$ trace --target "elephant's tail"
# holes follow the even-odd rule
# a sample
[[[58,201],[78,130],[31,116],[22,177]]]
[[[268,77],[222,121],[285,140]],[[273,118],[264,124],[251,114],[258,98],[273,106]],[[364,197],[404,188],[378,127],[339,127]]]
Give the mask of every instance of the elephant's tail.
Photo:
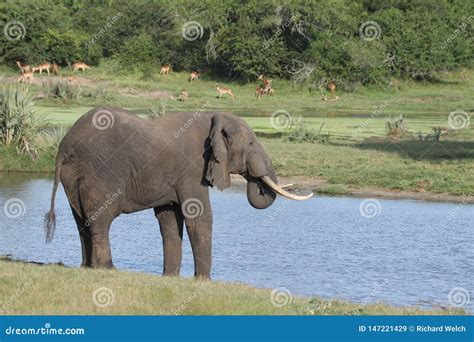
[[[59,181],[60,179],[60,174],[61,168],[64,158],[58,155],[55,168],[55,174],[53,187],[51,199],[50,209],[44,218],[45,231],[46,239],[46,243],[50,243],[52,241],[54,234],[56,224],[55,205],[55,199]]]

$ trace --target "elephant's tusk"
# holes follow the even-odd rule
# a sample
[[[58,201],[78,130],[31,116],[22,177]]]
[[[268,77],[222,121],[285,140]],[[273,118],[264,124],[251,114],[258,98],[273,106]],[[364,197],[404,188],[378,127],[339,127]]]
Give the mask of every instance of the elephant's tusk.
[[[314,195],[311,193],[308,195],[303,196],[297,195],[292,194],[286,191],[281,187],[274,183],[272,179],[268,176],[263,176],[262,179],[270,188],[278,194],[293,200],[305,200],[310,198]]]
[[[284,188],[285,188],[293,186],[293,183],[289,183],[291,184],[282,185],[279,187]]]

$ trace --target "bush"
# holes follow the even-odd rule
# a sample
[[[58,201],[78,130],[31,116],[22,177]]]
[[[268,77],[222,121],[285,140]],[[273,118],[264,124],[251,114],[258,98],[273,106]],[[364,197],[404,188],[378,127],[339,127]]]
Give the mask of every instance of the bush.
[[[78,86],[72,85],[66,82],[62,81],[58,81],[54,82],[51,82],[43,84],[43,91],[46,97],[51,98],[57,98],[61,99],[65,101],[72,100],[76,100],[80,97],[82,93],[82,89]]]
[[[380,1],[368,0],[334,0],[329,4],[319,1],[288,1],[281,4],[270,0],[248,1],[177,1],[164,0],[135,2],[132,7],[126,0],[106,1],[32,1],[28,7],[20,0],[0,2],[0,22],[20,21],[25,28],[23,37],[17,40],[7,39],[7,35],[0,35],[0,61],[13,66],[16,60],[33,64],[47,60],[63,64],[79,60],[94,64],[98,63],[100,58],[112,58],[120,62],[123,72],[129,72],[146,64],[157,65],[171,63],[174,70],[206,69],[215,75],[253,81],[258,74],[290,78],[300,75],[294,65],[296,61],[310,65],[310,70],[297,83],[314,84],[324,79],[337,82],[339,89],[352,89],[359,84],[383,84],[388,76],[410,77],[421,80],[434,80],[437,72],[473,66],[474,45],[472,41],[474,19],[472,1],[454,0],[423,0],[417,1],[395,0]],[[360,29],[366,22],[375,22],[377,33],[374,39],[361,39]],[[187,40],[182,33],[188,23],[195,23]]]
[[[428,134],[423,134],[422,132],[418,132],[418,137],[420,141],[434,141],[439,142],[441,138],[441,136],[447,134],[447,130],[440,127],[433,127],[432,132]]]
[[[153,65],[155,70],[158,68],[157,57],[159,52],[153,41],[152,36],[146,33],[142,33],[137,37],[133,37],[126,41],[123,48],[117,58],[121,69],[126,71],[131,70],[136,70],[141,67],[148,68],[148,65]]]
[[[304,123],[298,123],[294,129],[289,132],[287,137],[290,142],[295,142],[300,143],[304,142],[315,143],[319,142],[320,143],[326,143],[329,141],[330,133],[322,133],[322,130],[325,124],[326,123],[322,123],[318,129],[310,129],[305,126]]]
[[[386,126],[388,133],[389,136],[395,136],[400,137],[404,135],[407,131],[407,127],[404,120],[403,115],[400,115],[400,117],[396,119],[392,119],[392,117],[386,121]]]
[[[1,143],[7,147],[15,146],[17,153],[30,155],[33,159],[37,157],[37,151],[34,147],[34,142],[41,131],[39,124],[41,118],[35,118],[33,111],[33,107],[34,103],[32,99],[32,95],[26,90],[22,88],[7,87],[9,88],[2,88],[0,92],[0,123]]]

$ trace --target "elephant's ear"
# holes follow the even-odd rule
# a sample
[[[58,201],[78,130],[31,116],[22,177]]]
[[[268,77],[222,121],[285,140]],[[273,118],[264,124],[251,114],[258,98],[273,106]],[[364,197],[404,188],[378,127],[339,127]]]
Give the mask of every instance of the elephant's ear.
[[[231,183],[230,180],[230,175],[228,155],[228,147],[231,142],[228,133],[225,129],[225,119],[221,115],[217,114],[212,117],[212,124],[209,137],[210,141],[211,153],[206,174],[206,179],[210,184],[212,186],[216,185],[220,191],[229,187]]]

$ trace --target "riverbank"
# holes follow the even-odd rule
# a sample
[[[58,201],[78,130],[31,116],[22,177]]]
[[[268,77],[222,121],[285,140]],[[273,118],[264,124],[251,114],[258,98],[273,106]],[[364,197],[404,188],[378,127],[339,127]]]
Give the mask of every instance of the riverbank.
[[[286,185],[293,184],[285,189],[292,191],[299,190],[303,192],[313,191],[317,195],[345,196],[365,198],[402,199],[408,199],[435,202],[450,202],[464,204],[474,204],[474,195],[458,196],[445,193],[437,193],[422,191],[407,191],[368,187],[364,188],[359,188],[342,184],[330,184],[325,180],[307,176],[292,176],[288,177],[279,177],[279,184]],[[237,188],[242,189],[246,186],[246,181],[243,177],[236,175],[231,175],[232,185]]]
[[[278,174],[280,184],[294,183],[294,188],[319,194],[361,197],[377,197],[391,199],[409,199],[442,202],[451,202],[467,204],[474,203],[474,165],[469,158],[452,161],[408,160],[396,152],[362,150],[352,147],[315,144],[296,144],[285,142],[280,139],[261,139],[272,159]],[[44,175],[53,175],[57,149],[51,146],[41,150],[38,158],[34,160],[27,156],[19,156],[14,149],[8,150],[0,146],[0,181],[11,182],[5,178],[5,174],[28,173],[34,178],[37,172],[43,179]],[[235,184],[242,180],[238,175],[233,178]],[[420,155],[424,152],[419,150]]]
[[[285,289],[257,289],[242,284],[169,277],[163,277],[146,274],[111,270],[95,270],[76,268],[69,268],[59,265],[43,265],[14,261],[3,258],[0,262],[1,275],[0,282],[0,311],[7,315],[178,315],[454,315],[465,314],[465,311],[443,308],[429,310],[418,308],[399,308],[380,303],[374,303],[363,305],[336,300],[326,300],[318,298],[306,298],[295,296]]]
[[[43,85],[52,80],[62,82],[71,71],[64,69],[59,76],[39,76],[30,89],[36,96],[34,112],[44,122],[45,130],[53,135],[37,145],[38,157],[34,162],[28,156],[18,156],[15,148],[7,149],[0,145],[0,171],[17,172],[53,172],[57,147],[61,137],[78,118],[90,109],[99,105],[111,105],[122,106],[143,117],[153,114],[173,115],[173,111],[194,111],[202,109],[231,112],[242,117],[251,126],[270,155],[281,182],[292,182],[299,188],[325,194],[369,197],[404,198],[465,203],[474,193],[474,126],[469,119],[474,103],[471,94],[474,83],[474,70],[464,70],[457,73],[441,73],[437,82],[432,83],[409,80],[393,80],[393,86],[388,89],[369,87],[358,87],[352,92],[338,92],[339,100],[323,101],[324,90],[312,91],[286,80],[274,80],[276,96],[268,96],[258,101],[254,98],[255,82],[244,84],[230,81],[225,84],[235,90],[236,101],[216,97],[215,80],[207,77],[191,84],[186,73],[173,72],[167,76],[156,75],[144,81],[139,74],[118,75],[110,72],[110,65],[104,63],[80,75],[80,85],[70,86],[78,92],[77,97],[69,98],[51,97],[44,93]],[[312,135],[318,129],[328,139],[317,143],[289,141],[288,134],[297,127],[298,119]],[[387,120],[404,115],[404,136],[387,136]],[[449,114],[460,110],[465,123],[462,129],[450,129]],[[1,78],[1,83],[10,84],[14,82],[18,70],[0,66],[7,77]],[[272,113],[282,114],[289,127],[282,129],[271,120]],[[176,89],[188,88],[190,96],[189,101],[180,101]],[[442,134],[437,142],[432,135],[435,128],[441,129]]]

